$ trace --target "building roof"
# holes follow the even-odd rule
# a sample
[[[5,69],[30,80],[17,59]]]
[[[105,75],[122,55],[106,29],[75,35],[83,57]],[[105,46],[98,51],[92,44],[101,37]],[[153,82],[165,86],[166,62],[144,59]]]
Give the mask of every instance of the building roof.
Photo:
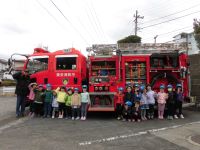
[[[1,64],[5,64],[6,65],[7,64],[7,60],[2,58],[0,58],[0,62]]]
[[[194,32],[186,33],[187,32],[183,32],[178,34],[174,36],[173,37],[173,38],[177,37],[177,36],[185,34],[186,35],[194,34]]]

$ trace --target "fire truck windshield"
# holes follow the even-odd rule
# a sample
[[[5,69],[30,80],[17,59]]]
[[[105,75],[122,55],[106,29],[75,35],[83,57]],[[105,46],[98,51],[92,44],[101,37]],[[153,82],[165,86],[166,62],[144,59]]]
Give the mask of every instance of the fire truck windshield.
[[[32,56],[31,58],[30,56],[27,64],[27,69],[28,69],[30,74],[37,73],[35,72],[43,71],[48,69],[48,56]]]
[[[75,55],[59,55],[57,56],[56,57],[56,70],[75,70],[77,69],[76,65],[77,57],[79,56]]]

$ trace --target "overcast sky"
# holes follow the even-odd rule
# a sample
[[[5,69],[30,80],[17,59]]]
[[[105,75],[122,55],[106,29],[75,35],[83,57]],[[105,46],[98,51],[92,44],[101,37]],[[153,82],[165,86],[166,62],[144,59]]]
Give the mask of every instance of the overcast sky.
[[[154,42],[153,36],[158,35],[157,42],[166,42],[172,40],[173,36],[181,32],[192,32],[193,18],[200,18],[200,0],[138,0],[140,1],[132,0],[1,0],[0,11],[0,57],[7,57],[15,52],[27,54],[32,53],[34,48],[40,46],[48,46],[49,50],[52,51],[72,47],[72,46],[80,50],[85,53],[85,47],[91,46],[92,44],[109,43],[116,43],[117,40],[134,33],[134,20],[133,16],[136,10],[138,10],[140,16],[144,16],[144,19],[139,19],[139,27],[144,29],[139,30],[138,35],[142,37],[142,42]],[[155,24],[174,19],[176,20],[156,25]],[[56,9],[55,5],[57,6],[64,16]],[[147,26],[154,25],[151,27]],[[54,5],[51,1],[55,3]]]

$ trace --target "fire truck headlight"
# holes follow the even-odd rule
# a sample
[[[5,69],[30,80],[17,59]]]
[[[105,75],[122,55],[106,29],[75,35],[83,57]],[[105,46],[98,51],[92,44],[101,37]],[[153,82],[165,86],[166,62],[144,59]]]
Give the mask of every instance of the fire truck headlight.
[[[98,91],[98,87],[95,87],[95,91]]]
[[[103,79],[99,78],[99,82],[102,82],[102,80]]]
[[[98,82],[99,81],[97,77],[95,80],[95,82]]]
[[[99,91],[102,91],[104,89],[101,87],[99,87]]]

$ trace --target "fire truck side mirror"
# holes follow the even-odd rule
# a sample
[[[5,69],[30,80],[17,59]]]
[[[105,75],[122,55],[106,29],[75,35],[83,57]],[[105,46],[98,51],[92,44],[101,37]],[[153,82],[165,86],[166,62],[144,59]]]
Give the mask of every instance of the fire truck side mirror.
[[[9,57],[8,62],[8,66],[11,66],[11,61]]]

